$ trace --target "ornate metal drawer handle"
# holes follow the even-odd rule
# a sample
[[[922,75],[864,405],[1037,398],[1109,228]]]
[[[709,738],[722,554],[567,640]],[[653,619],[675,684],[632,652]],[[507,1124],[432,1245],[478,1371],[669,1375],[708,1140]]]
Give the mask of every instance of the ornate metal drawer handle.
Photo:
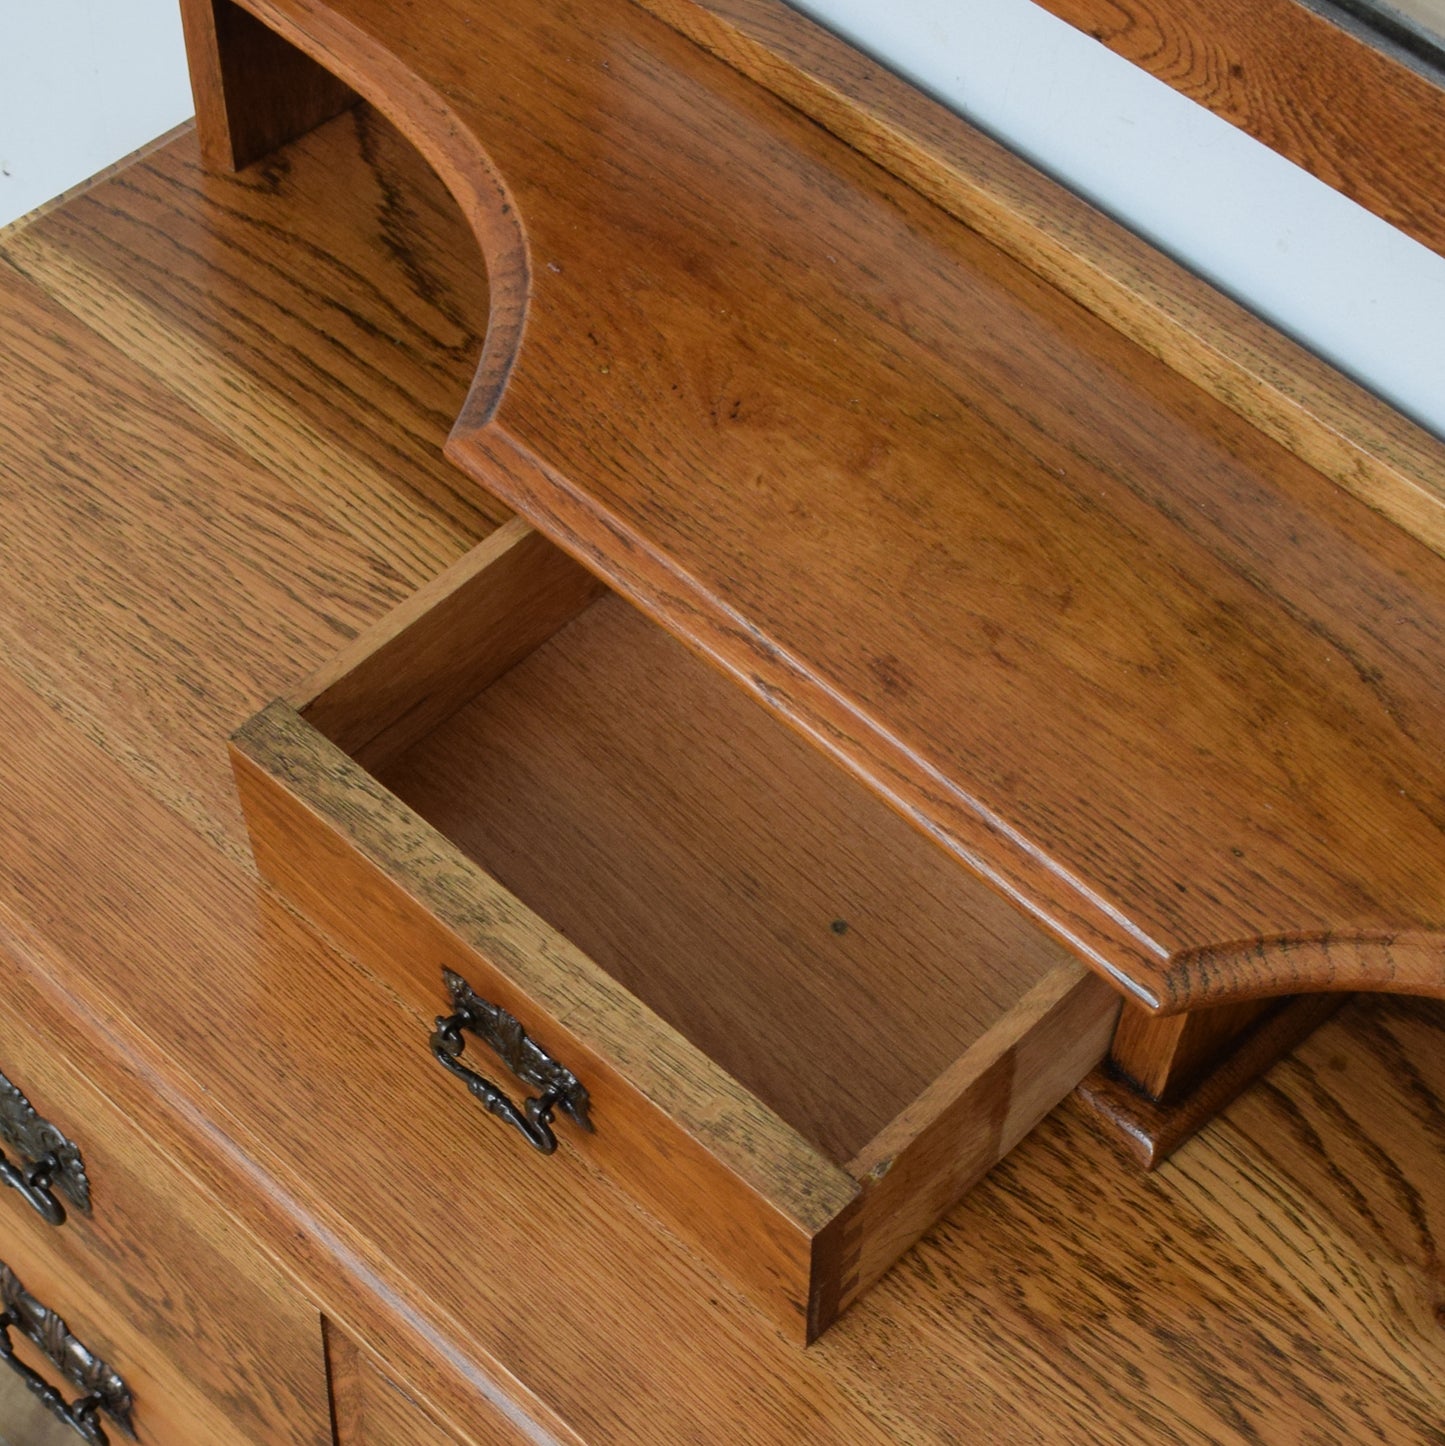
[[[0,1183],[16,1190],[48,1223],[58,1226],[64,1223],[67,1212],[55,1192],[65,1195],[74,1207],[88,1214],[91,1208],[90,1189],[81,1152],[60,1130],[39,1116],[23,1093],[5,1076],[0,1073],[0,1139],[20,1157],[20,1163],[13,1162],[0,1149]]]
[[[0,1261],[0,1300],[5,1310],[0,1315],[0,1359],[20,1376],[29,1391],[54,1415],[95,1446],[108,1446],[109,1440],[97,1416],[103,1411],[129,1436],[135,1436],[132,1420],[133,1398],[122,1377],[69,1333],[65,1321],[27,1292],[7,1265]],[[61,1373],[63,1378],[83,1394],[68,1403],[63,1394],[16,1357],[10,1333],[13,1328],[30,1340]]]
[[[555,1151],[557,1142],[552,1126],[555,1110],[560,1109],[584,1130],[591,1131],[588,1091],[575,1076],[528,1037],[519,1021],[504,1009],[479,997],[461,977],[446,969],[442,976],[449,992],[453,1013],[437,1018],[430,1045],[437,1061],[459,1078],[490,1113],[516,1128],[533,1147],[546,1155]],[[463,1030],[469,1030],[486,1042],[519,1080],[541,1091],[518,1107],[496,1085],[460,1061],[466,1045]]]

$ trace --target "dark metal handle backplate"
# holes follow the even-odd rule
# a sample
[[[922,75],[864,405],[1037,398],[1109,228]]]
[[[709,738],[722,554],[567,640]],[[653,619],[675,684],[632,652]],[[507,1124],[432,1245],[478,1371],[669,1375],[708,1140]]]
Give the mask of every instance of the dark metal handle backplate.
[[[74,1207],[87,1214],[91,1207],[90,1187],[81,1152],[59,1129],[40,1117],[23,1093],[6,1077],[0,1073],[0,1139],[19,1159],[13,1160],[0,1148],[0,1183],[16,1190],[48,1223],[59,1226],[66,1220],[66,1211],[57,1193],[64,1195]]]
[[[519,1021],[504,1009],[478,996],[460,976],[446,969],[442,972],[452,1005],[452,1014],[437,1018],[430,1046],[439,1063],[465,1083],[469,1091],[491,1114],[517,1129],[532,1146],[544,1154],[553,1153],[558,1142],[551,1127],[556,1109],[560,1110],[584,1130],[591,1131],[588,1092],[578,1079],[527,1035]],[[470,1031],[486,1043],[519,1080],[539,1091],[518,1106],[498,1086],[460,1061],[466,1042],[463,1031]]]
[[[105,1412],[128,1436],[135,1436],[132,1420],[133,1398],[122,1377],[72,1335],[63,1319],[27,1292],[7,1265],[0,1261],[0,1360],[19,1376],[29,1391],[54,1415],[95,1446],[108,1446],[109,1440],[98,1417]],[[64,1394],[16,1356],[10,1331],[20,1331],[57,1369],[65,1380],[82,1394],[68,1402]]]

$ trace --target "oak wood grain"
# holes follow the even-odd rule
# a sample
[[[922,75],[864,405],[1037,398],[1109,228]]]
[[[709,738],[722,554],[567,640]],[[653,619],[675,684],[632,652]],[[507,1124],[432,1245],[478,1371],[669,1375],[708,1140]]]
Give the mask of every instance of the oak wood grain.
[[[1123,1009],[1110,1051],[1111,1066],[1156,1101],[1166,1101],[1188,1090],[1249,1028],[1286,1001],[1268,1000],[1225,1005],[1160,1018],[1128,1003]]]
[[[1430,1440],[1441,1361],[1427,1308],[1432,1277],[1409,1234],[1376,1235],[1359,1198],[1395,1201],[1399,1168],[1429,1167],[1429,1092],[1439,1093],[1428,1013],[1407,1052],[1427,1094],[1406,1110],[1375,1096],[1365,1120],[1391,1110],[1389,1156],[1368,1156],[1370,1131],[1356,1141],[1311,1106],[1315,1133],[1349,1151],[1353,1176],[1310,1172],[1321,1143],[1293,1137],[1288,1112],[1267,1113],[1251,1137],[1226,1133],[1222,1155],[1146,1178],[1111,1171],[1113,1147],[1073,1112],[1046,1124],[927,1241],[806,1355],[788,1347],[693,1258],[640,1223],[602,1179],[580,1199],[561,1194],[546,1159],[490,1147],[462,1096],[441,1088],[425,1117],[406,1102],[395,1064],[425,1022],[402,1020],[348,965],[318,949],[285,913],[262,913],[242,878],[129,786],[111,807],[66,810],[55,846],[96,867],[143,823],[146,864],[119,853],[124,872],[105,888],[126,898],[119,938],[88,937],[89,969],[70,988],[105,1000],[120,959],[135,956],[125,1012],[144,1015],[156,1048],[183,1052],[207,1078],[214,1126],[242,1130],[245,1150],[320,1227],[382,1273],[391,1292],[424,1289],[434,1359],[405,1357],[423,1382],[451,1368],[435,1351],[439,1327],[506,1366],[590,1439],[622,1440],[736,1418],[738,1372],[754,1383],[747,1422],[756,1439],[955,1439],[960,1418],[981,1430],[1108,1432],[1115,1439],[1153,1442],[1164,1419],[1187,1441],[1245,1434],[1236,1424],[1305,1421],[1357,1435],[1389,1421],[1404,1439]],[[180,937],[223,961],[220,1032],[167,1028],[193,996],[218,987],[161,966]],[[419,1170],[455,1131],[472,1144],[450,1179],[462,1195],[431,1188],[404,1197],[368,1186],[400,1156]],[[489,1179],[487,1260],[459,1280],[453,1265],[458,1209],[480,1170]],[[351,1002],[345,1073],[303,1069],[329,1031],[315,995]],[[72,795],[111,798],[110,765],[78,742],[67,753]],[[206,916],[178,921],[156,870],[171,878],[190,857]],[[59,723],[10,702],[5,719],[50,754]],[[1372,1345],[1374,1330],[1408,1344],[1396,1369]],[[231,1030],[269,1041],[266,1052],[241,1058],[230,1046]],[[336,1130],[364,1099],[367,1129]],[[1258,1256],[1260,1233],[1280,1235],[1277,1258]],[[1322,1037],[1326,1062],[1353,1035]],[[77,919],[65,931],[73,947],[86,925]],[[40,880],[51,865],[48,853],[30,866]]]
[[[494,311],[479,376],[449,448],[459,464],[772,706],[1150,1008],[1168,1012],[1231,1000],[1327,988],[1445,989],[1437,843],[1444,805],[1438,725],[1445,564],[980,237],[621,0],[561,18],[531,5],[439,5],[424,35],[378,0],[254,0],[256,13],[391,110],[456,193],[487,257]],[[606,167],[595,163],[600,134],[617,142]]]
[[[351,1340],[340,1328],[327,1324],[326,1349],[331,1386],[336,1446],[438,1446],[439,1442],[459,1439],[420,1408],[388,1374],[380,1361],[367,1348]],[[467,1446],[521,1446],[538,1438],[530,1432],[523,1434],[498,1413],[480,1434],[474,1427],[467,1434]]]
[[[861,1250],[868,1284],[1103,1056],[1118,999],[1003,901],[965,876],[913,829],[618,598],[596,600],[592,579],[519,521],[505,527],[298,690],[306,721],[277,705],[235,737],[238,779],[260,868],[345,948],[361,953],[421,1007],[437,1007],[436,956],[513,1014],[589,1086],[601,1138],[574,1141],[732,1267],[743,1250],[742,1280],[812,1338],[858,1293]],[[809,1245],[770,1264],[778,1236],[716,1168],[738,1175],[804,1229]],[[893,1171],[883,1207],[855,1212],[852,1181],[826,1168],[868,1154],[854,1180]],[[386,759],[379,780],[419,817],[357,775],[348,755]],[[717,1158],[713,1167],[668,1143],[676,1124]],[[730,1202],[721,1210],[682,1178],[701,1171]],[[663,1113],[640,1112],[630,1089],[598,1089],[615,1071]],[[769,1111],[822,1153],[810,1160],[769,1120]],[[802,1193],[829,1212],[803,1209],[788,1176],[802,1171]],[[728,1099],[734,1120],[698,1129]],[[342,752],[307,732],[320,724]],[[962,1167],[947,1145],[968,1140]],[[678,1051],[673,1028],[698,1052]]]
[[[1439,551],[1445,550],[1445,444],[924,94],[779,0],[640,0],[647,8],[753,79],[781,96],[1058,287],[1100,318],[1351,492]]]
[[[517,519],[501,528],[372,626],[288,695],[309,724],[374,773],[429,734],[578,613],[603,590],[597,580]]]
[[[965,1055],[871,1141],[848,1168],[865,1185],[852,1235],[858,1253],[843,1281],[842,1303],[844,1307],[870,1286],[967,1191],[1014,1148],[1105,1053],[1119,1012],[1119,997],[1105,983],[1073,962],[1049,973]]]
[[[494,1134],[477,1130],[471,1102],[440,1079],[431,1109],[420,1117],[396,1077],[426,1022],[402,1018],[281,913],[262,913],[244,878],[128,786],[115,792],[108,763],[80,744],[52,753],[61,724],[10,699],[5,724],[31,742],[13,764],[33,780],[18,790],[8,767],[3,779],[18,807],[42,793],[77,799],[47,826],[54,839],[26,861],[29,908],[44,901],[55,854],[112,874],[98,896],[106,920],[54,920],[41,932],[89,964],[69,985],[114,1007],[113,976],[127,956],[125,1015],[140,1014],[159,1047],[184,1050],[209,1083],[208,1109],[226,1129],[248,1120],[245,1151],[397,1288],[416,1273],[427,1288],[426,1319],[487,1347],[583,1432],[614,1441],[698,1419],[733,1420],[737,1371],[757,1383],[750,1425],[759,1439],[784,1441],[834,1420],[838,1436],[885,1439],[903,1421],[920,1439],[947,1440],[961,1408],[972,1422],[1007,1422],[1032,1409],[1045,1421],[1118,1422],[1120,1439],[1152,1440],[1156,1397],[1119,1389],[1141,1346],[1158,1385],[1199,1422],[1225,1422],[1210,1394],[1248,1358],[1256,1395],[1238,1408],[1255,1420],[1320,1419],[1319,1392],[1352,1428],[1383,1414],[1427,1440],[1421,1405],[1435,1339],[1417,1312],[1429,1271],[1407,1290],[1416,1254],[1350,1255],[1364,1274],[1344,1305],[1338,1273],[1320,1246],[1354,1217],[1358,1189],[1395,1191],[1394,1169],[1379,1160],[1322,1199],[1269,1162],[1284,1145],[1231,1143],[1231,1158],[1253,1158],[1251,1188],[1222,1215],[1219,1200],[1175,1201],[1176,1164],[1158,1189],[1109,1168],[1113,1149],[1073,1116],[1030,1140],[943,1230],[948,1247],[902,1263],[806,1356],[784,1346],[755,1311],[709,1279],[695,1259],[646,1230],[613,1192],[568,1194],[540,1156],[493,1147]],[[487,1251],[496,1264],[458,1278],[453,1263],[459,1201],[473,1198],[477,1170],[487,1179]],[[1399,1374],[1359,1376],[1349,1322],[1361,1310],[1391,1335],[1415,1342]],[[375,1191],[400,1156],[424,1179],[455,1137],[469,1144],[447,1177],[457,1191]],[[305,1068],[335,1027],[320,998],[350,1001],[341,1072]],[[228,964],[218,983],[161,966],[183,940]],[[1253,1232],[1285,1229],[1285,1258],[1255,1277]],[[192,893],[207,903],[178,920],[171,886],[185,858],[198,870]],[[192,1000],[210,995],[224,1028],[174,1030]],[[1136,1343],[1133,1352],[1082,1344],[1098,1315]],[[1059,1365],[1056,1319],[1079,1321],[1080,1349]],[[1389,1123],[1407,1171],[1412,1127],[1419,1105]],[[1331,1347],[1297,1356],[1301,1316]],[[1310,1232],[1288,1236],[1291,1203],[1312,1213]],[[235,1051],[232,1031],[269,1042],[262,1054]],[[119,843],[144,823],[144,861]],[[1210,1326],[1173,1336],[1180,1309]],[[367,1129],[337,1131],[364,1099]],[[1114,1251],[1121,1270],[1100,1278],[1100,1249]],[[574,1298],[579,1279],[594,1282],[584,1305]],[[1155,1262],[1141,1286],[1138,1260]]]
[[[134,699],[180,692],[180,670],[238,723],[279,674],[298,677],[336,647],[325,634],[298,645],[331,595],[313,567],[359,582],[369,563],[340,532],[317,530],[307,547],[277,553],[274,623],[255,657],[203,644],[234,606],[226,588],[156,592],[148,604],[155,641],[148,649],[85,647],[87,613],[42,636],[40,609],[21,611],[0,670],[0,915],[14,969],[6,1006],[73,1043],[75,1062],[137,1126],[222,1202],[232,1229],[250,1231],[349,1334],[376,1347],[411,1394],[461,1439],[500,1388],[548,1435],[574,1442],[748,1438],[757,1442],[1162,1441],[1438,1442],[1445,1373],[1438,1326],[1443,1074],[1438,1003],[1377,998],[1354,1002],[1152,1176],[1121,1170],[1111,1140],[1073,1106],[1051,1116],[814,1348],[797,1352],[695,1255],[641,1216],[604,1177],[580,1199],[559,1191],[544,1161],[490,1148],[467,1101],[440,1087],[424,1113],[398,1094],[395,1065],[430,1023],[353,964],[327,951],[250,876],[239,815],[211,839],[184,800],[225,782],[225,761],[171,731],[151,732]],[[167,505],[192,479],[145,463],[150,453],[128,433],[92,470],[154,526],[133,533],[137,564],[154,555]],[[250,181],[231,177],[174,203],[218,255],[231,255]],[[83,325],[65,331],[75,359],[100,354],[116,379],[165,372],[177,335],[158,323],[118,359]],[[65,516],[39,512],[34,553],[9,574],[47,596],[72,563]],[[275,505],[266,492],[236,486],[216,500],[216,525],[195,543],[224,552],[231,529],[268,528]],[[358,143],[347,127],[321,132],[273,198],[279,223],[292,188],[353,164],[325,147]],[[471,1210],[484,1175],[491,1203],[483,1242],[458,1271],[459,1211]],[[112,186],[87,227],[96,243],[126,212],[126,189]],[[374,556],[384,556],[383,502],[371,493],[356,502]],[[425,535],[429,514],[419,500],[395,511],[396,547]],[[37,338],[6,305],[3,356],[23,357]],[[53,406],[78,428],[95,403],[60,389]],[[42,676],[36,662],[52,649],[77,662]],[[79,727],[69,699],[84,684],[94,699]],[[259,296],[257,316],[284,332],[285,317]],[[398,1161],[427,1188],[398,1194]],[[328,504],[301,477],[299,494],[316,514]],[[197,422],[182,408],[174,421],[176,447]],[[41,458],[24,475],[37,485],[54,475]],[[15,498],[5,494],[0,521],[14,532]],[[164,390],[183,397],[185,381],[173,368]],[[467,1159],[437,1169],[462,1140]]]
[[[442,460],[439,449],[467,393],[486,326],[489,295],[470,230],[435,175],[380,117],[363,106],[324,126],[274,161],[226,182],[203,171],[194,138],[130,168],[119,182],[5,238],[6,258],[247,454],[289,483],[304,482],[313,507],[342,527],[356,528],[410,591],[507,516]]]

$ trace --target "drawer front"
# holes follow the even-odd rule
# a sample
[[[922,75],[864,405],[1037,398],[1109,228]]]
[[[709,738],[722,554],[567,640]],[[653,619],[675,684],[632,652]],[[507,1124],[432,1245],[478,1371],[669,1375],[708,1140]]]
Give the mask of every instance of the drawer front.
[[[89,1188],[88,1210],[58,1191],[66,1216],[58,1226],[18,1189],[0,1189],[0,1253],[32,1296],[60,1315],[77,1338],[121,1373],[135,1398],[135,1427],[141,1441],[183,1446],[273,1443],[319,1446],[330,1439],[319,1315],[245,1235],[83,1077],[67,1057],[82,1050],[81,1040],[43,1040],[8,1015],[0,1014],[0,1068],[39,1113],[78,1147]]]
[[[331,1389],[336,1446],[436,1446],[453,1441],[458,1446],[524,1446],[531,1440],[502,1416],[481,1406],[471,1413],[466,1436],[438,1424],[390,1375],[376,1356],[329,1321],[326,1325],[326,1350]]]

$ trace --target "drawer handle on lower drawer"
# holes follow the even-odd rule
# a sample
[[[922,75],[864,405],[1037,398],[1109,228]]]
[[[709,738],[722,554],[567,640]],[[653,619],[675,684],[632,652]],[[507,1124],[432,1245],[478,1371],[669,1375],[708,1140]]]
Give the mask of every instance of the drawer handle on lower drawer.
[[[122,1378],[71,1334],[63,1319],[27,1292],[7,1265],[0,1263],[0,1359],[20,1376],[29,1391],[55,1416],[88,1441],[100,1446],[108,1446],[109,1439],[97,1417],[103,1410],[130,1436],[135,1434],[131,1418],[134,1398]],[[82,1395],[71,1402],[16,1356],[10,1334],[14,1328],[30,1340]]]
[[[461,977],[446,969],[442,972],[454,1012],[437,1018],[430,1045],[438,1062],[463,1081],[488,1112],[516,1128],[532,1146],[546,1155],[554,1152],[558,1143],[551,1127],[555,1109],[560,1109],[582,1128],[591,1132],[588,1091],[575,1076],[528,1037],[519,1021],[504,1009],[478,996]],[[465,1047],[464,1029],[479,1036],[523,1083],[537,1088],[541,1093],[526,1099],[520,1110],[500,1088],[460,1061]]]
[[[62,1225],[66,1218],[65,1208],[55,1193],[59,1189],[82,1213],[90,1212],[90,1188],[81,1152],[60,1130],[39,1116],[22,1091],[0,1073],[0,1139],[22,1158],[19,1164],[11,1161],[0,1149],[0,1183],[16,1190],[50,1225]]]

